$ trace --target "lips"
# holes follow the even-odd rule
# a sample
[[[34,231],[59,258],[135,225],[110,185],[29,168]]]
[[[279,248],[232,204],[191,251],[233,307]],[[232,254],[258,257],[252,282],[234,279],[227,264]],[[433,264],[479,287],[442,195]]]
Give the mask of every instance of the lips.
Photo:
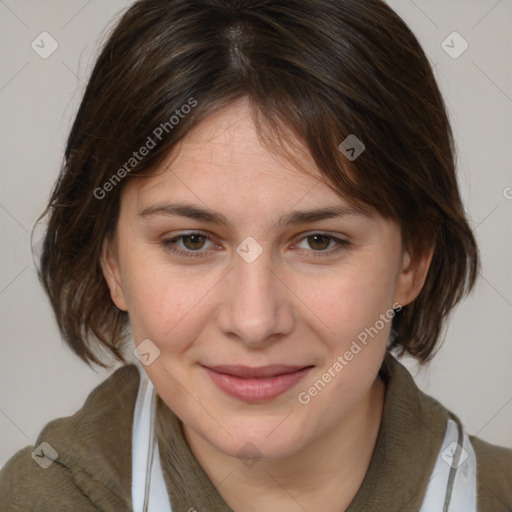
[[[296,372],[306,367],[307,366],[295,366],[276,364],[272,365],[257,367],[252,367],[237,365],[224,365],[208,366],[210,369],[219,373],[233,376],[248,379],[268,378]]]
[[[234,365],[202,366],[217,387],[226,394],[237,399],[249,402],[256,402],[267,401],[275,398],[293,387],[308,373],[312,366],[273,365],[258,367],[253,367]]]

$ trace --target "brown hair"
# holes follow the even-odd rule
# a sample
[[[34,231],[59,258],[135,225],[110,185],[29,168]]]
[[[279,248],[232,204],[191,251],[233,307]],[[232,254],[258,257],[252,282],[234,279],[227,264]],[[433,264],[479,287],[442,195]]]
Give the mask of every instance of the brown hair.
[[[457,186],[452,135],[443,100],[428,61],[420,45],[405,23],[381,0],[139,0],[126,11],[109,36],[98,57],[68,139],[62,169],[47,206],[48,224],[41,258],[40,279],[50,299],[61,333],[72,350],[85,362],[107,367],[98,357],[100,347],[124,363],[122,350],[126,339],[128,316],[114,306],[99,263],[103,241],[114,232],[118,217],[120,192],[127,179],[154,172],[172,146],[207,116],[239,98],[248,97],[260,133],[268,144],[282,149],[290,132],[305,144],[328,183],[356,203],[368,206],[401,224],[404,243],[418,253],[435,243],[435,250],[424,287],[416,300],[399,311],[393,320],[391,347],[415,356],[421,363],[429,360],[439,339],[448,313],[474,283],[479,265],[477,245],[466,219]],[[352,133],[365,144],[365,151],[352,163],[337,146]]]

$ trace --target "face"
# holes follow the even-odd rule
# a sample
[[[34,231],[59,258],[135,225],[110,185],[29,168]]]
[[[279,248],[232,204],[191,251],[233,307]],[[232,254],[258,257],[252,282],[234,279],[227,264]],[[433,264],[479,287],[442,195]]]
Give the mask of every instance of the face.
[[[247,104],[241,100],[202,122],[170,154],[164,170],[148,178],[130,180],[122,190],[120,214],[115,237],[106,249],[101,263],[115,304],[128,312],[136,346],[145,340],[151,354],[160,353],[145,369],[160,396],[191,431],[225,454],[236,455],[248,441],[256,446],[264,457],[284,457],[314,442],[346,418],[367,394],[381,365],[390,331],[394,306],[408,304],[422,287],[422,274],[403,250],[399,225],[377,214],[364,215],[325,183],[305,149],[301,159],[310,167],[307,175],[260,144]]]

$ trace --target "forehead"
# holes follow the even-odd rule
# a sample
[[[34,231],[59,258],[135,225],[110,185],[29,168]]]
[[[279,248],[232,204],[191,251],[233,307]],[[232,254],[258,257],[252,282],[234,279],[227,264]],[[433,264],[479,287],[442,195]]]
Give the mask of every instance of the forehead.
[[[122,192],[138,203],[185,197],[207,204],[217,199],[226,202],[235,202],[254,207],[278,203],[283,205],[300,201],[304,204],[321,201],[340,202],[342,197],[327,184],[325,178],[315,164],[307,148],[295,139],[288,149],[300,164],[300,168],[282,154],[277,153],[261,141],[246,100],[239,100],[207,118],[196,126],[178,143],[172,148],[167,157],[153,175],[142,179],[130,179]]]

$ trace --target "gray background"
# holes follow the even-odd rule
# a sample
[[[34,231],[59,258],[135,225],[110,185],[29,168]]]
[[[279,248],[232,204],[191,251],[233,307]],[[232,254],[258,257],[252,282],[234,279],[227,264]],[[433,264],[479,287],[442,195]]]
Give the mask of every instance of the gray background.
[[[0,224],[1,234],[0,257],[0,466],[21,447],[35,443],[38,433],[49,420],[76,412],[90,391],[111,372],[90,370],[65,347],[59,336],[49,305],[37,280],[32,257],[29,233],[44,207],[61,162],[66,137],[100,41],[115,16],[132,2],[117,0],[0,0],[0,123],[1,151]],[[475,293],[460,305],[452,318],[443,348],[428,368],[419,370],[412,360],[405,361],[421,388],[459,415],[470,432],[494,443],[512,447],[512,229],[511,111],[512,107],[511,47],[512,0],[395,0],[388,2],[403,17],[421,41],[434,67],[447,103],[456,136],[461,190],[482,251],[483,267]],[[441,46],[443,41],[455,30],[469,43],[468,49],[457,58],[450,57]],[[45,30],[59,43],[56,51],[44,60],[30,46]],[[462,41],[456,37],[446,40],[454,52],[460,52]],[[36,230],[35,241],[41,236]]]

